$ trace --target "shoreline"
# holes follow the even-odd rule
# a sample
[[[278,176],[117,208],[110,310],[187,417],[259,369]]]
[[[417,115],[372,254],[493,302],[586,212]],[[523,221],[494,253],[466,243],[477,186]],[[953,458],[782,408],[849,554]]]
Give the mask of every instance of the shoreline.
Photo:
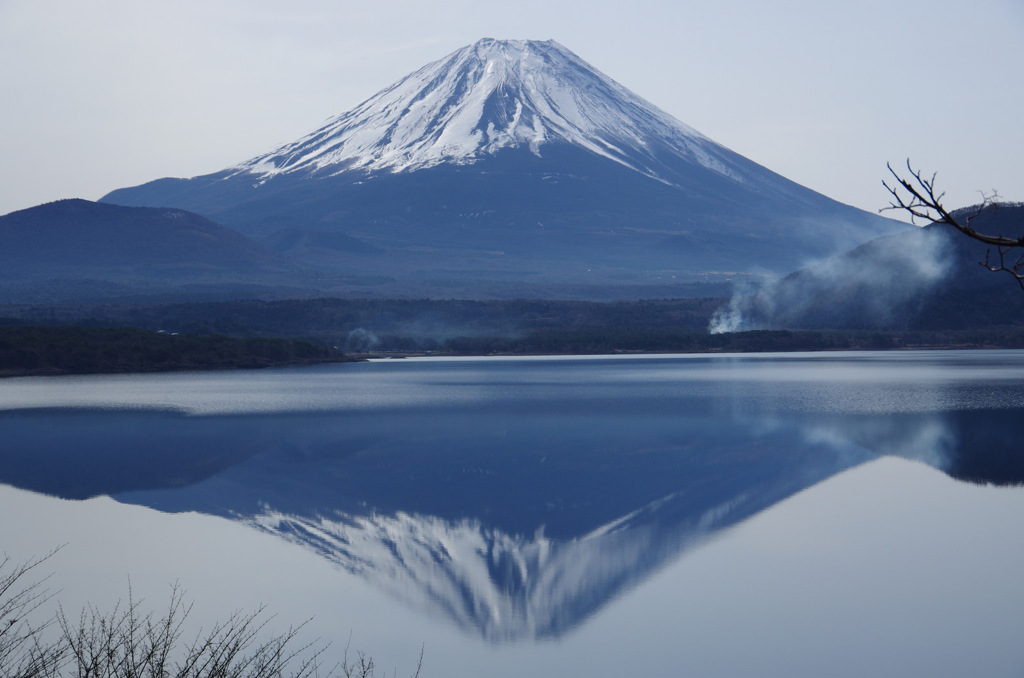
[[[1024,333],[1010,331],[908,332],[758,330],[714,335],[686,331],[653,333],[642,328],[586,328],[527,333],[514,338],[493,337],[456,338],[437,348],[378,350],[347,352],[308,341],[280,338],[174,334],[131,328],[92,328],[76,326],[0,326],[0,378],[135,374],[282,368],[375,360],[417,358],[654,355],[700,355],[872,351],[876,352],[1024,349]]]

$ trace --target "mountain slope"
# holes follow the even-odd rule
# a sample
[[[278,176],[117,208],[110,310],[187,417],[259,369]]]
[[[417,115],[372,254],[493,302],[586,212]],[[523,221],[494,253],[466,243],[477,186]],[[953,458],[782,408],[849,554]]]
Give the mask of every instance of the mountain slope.
[[[164,179],[110,193],[102,200],[119,204],[177,206],[196,211],[250,235],[280,239],[274,232],[291,229],[345,234],[366,247],[317,253],[316,263],[358,273],[394,276],[415,289],[477,289],[486,282],[539,286],[560,283],[627,286],[788,272],[805,263],[899,228],[895,223],[842,205],[779,176],[703,136],[606,77],[556,42],[486,40],[425,66],[303,138],[215,174],[188,179]]]
[[[130,292],[130,288],[147,289],[216,284],[262,283],[283,275],[286,280],[298,275],[302,269],[254,241],[197,214],[178,209],[126,207],[70,198],[0,216],[0,280],[7,281],[2,291],[13,300],[33,299],[42,294],[67,299],[85,296],[119,296]]]
[[[572,144],[654,178],[672,183],[673,172],[657,155],[681,154],[686,160],[738,179],[743,173],[718,145],[621,87],[555,42],[484,40],[420,69],[302,139],[241,164],[238,169],[261,176],[304,170],[336,172],[340,169],[407,171],[448,163],[465,164],[508,148],[526,148],[540,158],[544,147],[556,144]]]
[[[159,265],[211,265],[225,267],[240,265],[248,266],[281,265],[281,261],[265,248],[237,233],[196,214],[174,209],[130,208],[69,198],[0,216],[0,258],[7,267],[30,261],[33,266],[48,265],[72,267],[135,267]]]

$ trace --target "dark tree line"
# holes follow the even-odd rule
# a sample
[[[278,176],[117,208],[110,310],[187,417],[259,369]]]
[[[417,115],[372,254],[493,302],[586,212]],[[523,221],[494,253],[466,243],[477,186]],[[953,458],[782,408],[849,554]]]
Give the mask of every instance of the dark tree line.
[[[27,326],[0,327],[0,375],[63,374],[139,372],[210,369],[254,368],[342,361],[346,359],[342,352],[320,345],[274,338],[176,335],[128,328],[102,328]]]

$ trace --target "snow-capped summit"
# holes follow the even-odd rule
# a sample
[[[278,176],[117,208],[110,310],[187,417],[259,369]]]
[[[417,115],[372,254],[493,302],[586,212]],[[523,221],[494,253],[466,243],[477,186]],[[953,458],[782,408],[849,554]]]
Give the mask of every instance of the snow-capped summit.
[[[904,226],[841,204],[791,181],[709,139],[613,81],[556,42],[483,39],[423,67],[297,141],[218,172],[189,179],[163,179],[111,192],[102,200],[123,205],[177,207],[193,211],[259,239],[278,252],[313,268],[344,275],[356,294],[442,296],[619,298],[707,294],[704,284],[769,279]]]
[[[494,40],[488,37],[421,68],[303,138],[239,165],[239,169],[261,175],[304,170],[335,172],[350,169],[402,171],[421,169],[444,163],[466,164],[508,148],[526,148],[540,157],[546,144],[571,143],[655,178],[669,182],[669,174],[655,155],[667,148],[703,166],[728,175],[736,175],[720,157],[719,146],[605,76],[556,41]]]

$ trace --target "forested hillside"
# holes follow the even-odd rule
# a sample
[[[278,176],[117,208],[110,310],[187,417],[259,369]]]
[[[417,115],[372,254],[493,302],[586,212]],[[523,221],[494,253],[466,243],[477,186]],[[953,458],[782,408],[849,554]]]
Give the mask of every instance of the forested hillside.
[[[0,376],[44,375],[256,368],[346,361],[346,356],[337,350],[304,342],[265,338],[234,338],[214,335],[204,336],[166,334],[129,328],[106,328],[9,326],[0,328]]]

